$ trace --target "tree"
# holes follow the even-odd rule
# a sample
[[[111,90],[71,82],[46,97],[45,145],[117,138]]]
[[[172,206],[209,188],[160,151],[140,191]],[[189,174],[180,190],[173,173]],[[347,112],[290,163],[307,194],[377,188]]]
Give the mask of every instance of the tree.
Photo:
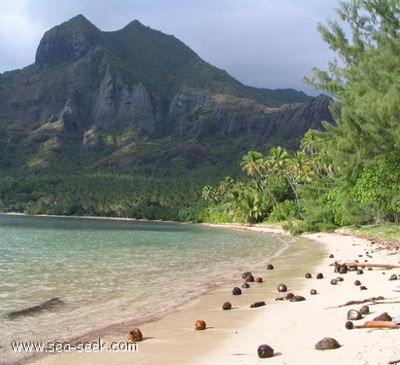
[[[302,139],[300,143],[300,152],[302,152],[309,156],[309,161],[310,165],[309,178],[311,178],[320,175],[324,175],[326,174],[333,177],[334,173],[334,170],[330,151],[326,149],[327,141],[327,133],[325,132],[318,131],[314,129],[309,129],[305,134]]]
[[[264,170],[264,156],[261,152],[255,151],[250,151],[245,155],[244,155],[240,164],[242,168],[242,170],[247,172],[246,173],[250,176],[260,176],[263,174]]]
[[[352,209],[352,220],[356,207],[364,218],[363,208],[367,206],[372,207],[375,211],[371,216],[375,219],[397,215],[396,211],[387,216],[381,199],[376,199],[381,193],[368,194],[369,185],[358,180],[368,181],[367,177],[377,175],[376,165],[371,165],[371,161],[385,160],[387,165],[385,171],[397,170],[393,159],[385,158],[390,154],[400,155],[400,106],[398,102],[400,98],[400,6],[399,0],[353,0],[346,2],[341,0],[337,12],[346,29],[336,21],[329,20],[326,26],[319,23],[318,28],[323,38],[337,55],[328,65],[327,71],[314,68],[314,78],[305,80],[317,88],[329,93],[335,99],[331,107],[336,125],[325,123],[324,149],[332,162],[332,179],[324,179],[324,186],[330,186],[327,191],[326,198],[334,196],[335,204],[340,203],[343,216],[334,218],[345,225],[346,210]],[[397,180],[389,179],[386,189],[396,191]],[[363,190],[362,197],[370,197],[368,202],[356,198],[360,193],[361,185]],[[353,193],[356,186],[359,193]]]
[[[253,177],[255,180],[258,187],[262,194],[267,193],[270,197],[274,205],[278,204],[275,196],[270,189],[268,185],[268,162],[265,157],[261,152],[254,151],[250,151],[245,155],[244,155],[240,164],[243,170],[247,172],[248,176]]]

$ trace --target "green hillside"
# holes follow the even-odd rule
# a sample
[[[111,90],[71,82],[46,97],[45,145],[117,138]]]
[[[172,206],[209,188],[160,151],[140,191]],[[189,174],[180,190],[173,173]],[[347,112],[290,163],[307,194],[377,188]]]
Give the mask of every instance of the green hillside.
[[[325,97],[313,98],[295,90],[270,90],[246,86],[222,70],[207,63],[188,47],[173,36],[152,29],[135,20],[121,30],[110,32],[101,31],[83,16],[79,15],[45,32],[37,50],[35,63],[23,69],[0,74],[0,210],[55,214],[80,214],[180,219],[187,219],[194,201],[200,201],[201,186],[217,181],[227,175],[237,176],[243,173],[237,163],[249,149],[267,150],[278,143],[291,148],[296,148],[302,135],[311,127],[321,129],[321,120],[330,120],[329,99]]]

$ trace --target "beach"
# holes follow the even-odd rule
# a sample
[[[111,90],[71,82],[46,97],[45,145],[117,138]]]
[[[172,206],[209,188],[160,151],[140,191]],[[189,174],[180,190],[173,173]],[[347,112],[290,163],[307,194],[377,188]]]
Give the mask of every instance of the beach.
[[[82,352],[74,351],[32,359],[34,364],[200,364],[338,364],[385,364],[400,359],[400,351],[397,345],[399,333],[397,329],[346,329],[347,313],[351,308],[359,310],[362,305],[368,305],[371,312],[353,323],[359,325],[385,312],[394,317],[400,315],[400,281],[389,279],[392,274],[398,275],[400,269],[364,268],[362,275],[353,270],[343,274],[335,273],[332,264],[336,261],[358,261],[362,264],[399,264],[399,255],[396,248],[385,249],[381,245],[348,235],[333,233],[308,234],[295,244],[289,245],[288,252],[271,260],[274,270],[260,270],[253,275],[263,277],[263,283],[250,283],[250,289],[242,289],[242,295],[232,296],[232,286],[240,286],[243,282],[240,276],[231,286],[222,287],[159,319],[149,323],[132,323],[128,325],[139,327],[144,337],[143,341],[137,342],[137,351],[125,352]],[[106,344],[126,342],[130,327],[125,324],[118,325],[105,335],[93,333],[84,340],[93,341],[100,340]],[[277,291],[277,287],[283,276],[289,292],[304,297],[305,301],[297,302],[276,299],[287,295]],[[334,338],[341,346],[336,349],[321,351],[315,349],[315,344],[326,337]],[[260,344],[267,344],[274,349],[274,356],[266,359],[260,359],[256,353]],[[204,331],[195,331],[195,322],[200,319],[208,323]],[[228,300],[232,303],[232,310],[223,311],[221,305]],[[265,306],[250,309],[250,305],[259,301],[265,301]],[[343,277],[343,281],[338,281],[336,285],[331,285],[331,278]],[[353,283],[358,279],[367,289],[362,290]],[[362,304],[344,305],[350,301],[366,302]],[[268,233],[268,228],[252,227],[248,229],[260,229]],[[310,272],[313,278],[305,279],[306,272]],[[316,279],[317,273],[323,273],[323,279]],[[317,295],[310,295],[310,289],[316,289]],[[376,301],[366,301],[375,297],[384,297]]]

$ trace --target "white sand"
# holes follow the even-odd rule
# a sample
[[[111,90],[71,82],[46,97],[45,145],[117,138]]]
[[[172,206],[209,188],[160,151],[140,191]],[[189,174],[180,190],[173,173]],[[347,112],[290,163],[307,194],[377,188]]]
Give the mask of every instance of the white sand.
[[[368,303],[371,313],[354,324],[360,324],[384,312],[388,312],[393,317],[400,315],[400,292],[400,281],[389,281],[390,274],[400,273],[400,269],[385,270],[377,268],[371,271],[364,269],[363,276],[352,272],[340,275],[334,272],[330,264],[337,260],[367,260],[371,263],[399,263],[399,253],[386,250],[376,250],[380,247],[365,240],[337,234],[310,234],[300,247],[289,247],[288,258],[284,262],[279,258],[272,261],[276,269],[253,274],[264,276],[264,283],[255,283],[240,296],[231,296],[232,287],[223,288],[201,298],[191,305],[167,316],[158,321],[140,326],[145,338],[143,342],[138,342],[138,352],[130,353],[115,352],[101,353],[65,353],[39,359],[34,364],[169,364],[173,365],[186,364],[291,364],[323,365],[334,364],[366,364],[377,365],[400,359],[400,333],[398,329],[357,329],[349,330],[345,329],[346,315],[349,309],[360,309],[361,304],[339,307],[349,301],[381,296],[386,299],[376,304]],[[287,280],[288,291],[304,296],[307,300],[300,302],[276,301],[274,298],[285,295],[277,292],[276,287],[280,280],[280,275],[293,278]],[[319,351],[314,348],[315,344],[324,337],[334,337],[342,346],[336,350]],[[267,359],[259,359],[257,355],[258,345],[266,343],[275,350],[275,356]],[[127,332],[109,335],[101,340],[108,344],[127,340]],[[194,331],[194,321],[201,318],[207,322],[207,329],[203,331]],[[264,299],[266,306],[257,308],[249,308],[250,303]],[[229,300],[234,305],[231,311],[222,311],[221,304]],[[332,286],[329,281],[338,276],[344,277],[344,281]],[[310,254],[320,264],[316,267],[306,262]],[[363,290],[353,284],[357,278],[369,289]],[[304,279],[305,272],[312,272],[312,279]],[[319,272],[323,273],[324,279],[319,280],[314,277]],[[318,295],[309,295],[312,288],[317,289]],[[298,258],[298,250],[305,253]],[[335,258],[329,258],[328,254],[333,254]]]
[[[386,364],[390,361],[400,359],[399,329],[345,329],[348,309],[360,309],[362,304],[339,307],[351,300],[362,300],[373,297],[382,296],[387,299],[376,305],[368,303],[371,313],[353,324],[361,324],[386,311],[393,317],[400,315],[400,293],[392,291],[399,289],[400,282],[387,280],[392,273],[399,273],[399,269],[386,270],[378,269],[372,271],[364,270],[364,275],[358,275],[354,271],[342,275],[335,273],[330,265],[335,260],[358,260],[362,262],[366,259],[372,263],[399,263],[399,256],[387,251],[374,252],[375,247],[365,240],[334,234],[314,234],[306,236],[324,244],[328,252],[335,255],[334,259],[325,258],[316,271],[323,273],[325,278],[321,280],[313,279],[305,280],[299,294],[306,296],[306,301],[297,303],[277,302],[259,314],[256,320],[243,327],[235,338],[228,339],[218,350],[201,359],[197,364],[259,364],[264,361],[270,364],[364,364]],[[342,345],[338,350],[317,351],[314,347],[316,343],[325,337],[332,337]],[[277,352],[274,357],[267,359],[259,359],[256,352],[258,345],[267,343]],[[361,291],[353,282],[358,279],[369,289]],[[334,286],[330,284],[330,279],[341,276],[345,279]],[[308,294],[313,287],[320,294],[313,296]],[[366,257],[366,251],[371,253],[372,258]]]

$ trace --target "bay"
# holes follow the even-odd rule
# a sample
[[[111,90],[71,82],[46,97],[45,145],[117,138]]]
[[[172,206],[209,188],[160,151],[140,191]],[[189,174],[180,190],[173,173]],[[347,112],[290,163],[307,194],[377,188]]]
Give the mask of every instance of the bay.
[[[168,313],[175,308],[191,301],[215,288],[238,279],[243,271],[250,270],[256,272],[264,268],[267,261],[284,251],[288,244],[281,238],[258,232],[180,223],[57,217],[49,217],[0,214],[0,357],[10,362],[15,358],[10,345],[10,341],[63,341],[113,324],[138,318],[143,322],[155,315],[159,316]],[[9,319],[8,313],[37,305],[52,298],[59,298],[66,304]]]

